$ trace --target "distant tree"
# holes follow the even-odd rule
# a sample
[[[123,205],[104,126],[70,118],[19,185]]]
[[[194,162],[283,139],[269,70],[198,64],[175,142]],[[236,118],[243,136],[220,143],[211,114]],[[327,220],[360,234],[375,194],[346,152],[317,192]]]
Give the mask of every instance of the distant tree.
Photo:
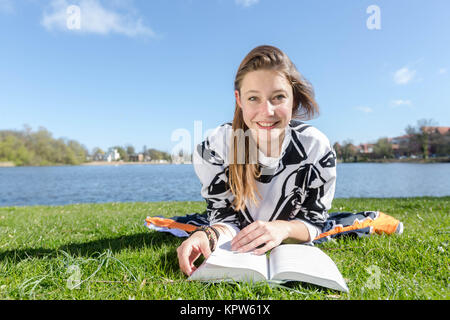
[[[135,150],[134,146],[130,145],[127,145],[126,148],[126,152],[128,156],[128,157],[135,154]]]
[[[417,125],[420,130],[420,140],[424,159],[428,159],[429,155],[429,143],[430,145],[429,136],[431,132],[428,129],[428,127],[438,126],[437,122],[432,119],[420,119],[422,120],[418,120]]]
[[[166,152],[161,151],[156,149],[148,149],[149,156],[150,156],[152,160],[164,160],[171,161],[171,155]]]
[[[388,159],[393,158],[393,152],[392,145],[388,140],[388,138],[381,138],[374,144],[373,148],[374,150],[374,156],[377,158],[383,158]]]
[[[63,164],[78,164],[86,161],[86,156],[88,152],[86,148],[75,140],[69,140],[62,138],[54,139],[49,131],[43,127],[39,127],[38,132],[33,132],[30,126],[24,124],[24,129],[21,131],[5,130],[0,132],[0,161],[9,161],[13,162],[17,165],[40,165]]]
[[[32,135],[32,143],[36,154],[36,158],[38,161],[38,165],[49,165],[55,162],[54,154],[52,152],[51,141],[53,140],[52,135],[47,129],[43,127],[39,127],[37,132]]]
[[[86,158],[88,154],[88,151],[86,147],[78,142],[74,140],[69,140],[67,144],[69,148],[73,153],[75,158],[75,163],[73,164],[77,164],[86,162]]]
[[[14,135],[4,135],[0,134],[0,161],[9,161],[13,162],[16,166],[26,165],[30,165],[34,156],[34,153],[26,148],[24,141],[18,137]]]
[[[346,162],[350,159],[355,158],[356,154],[356,147],[353,145],[352,140],[348,139],[343,142],[342,149],[342,158],[344,162]]]
[[[103,159],[105,153],[101,148],[97,147],[94,147],[92,151],[92,159],[95,161]]]
[[[411,155],[415,155],[421,153],[420,148],[420,137],[419,139],[420,134],[416,128],[417,127],[411,126],[413,125],[408,125],[405,129],[405,131],[408,137],[408,141],[406,145],[405,150],[406,155],[410,156]]]
[[[66,140],[62,138],[59,139],[52,142],[52,156],[49,162],[56,163],[73,164],[77,164],[77,162],[75,154],[69,147]]]
[[[408,151],[409,155],[414,154],[423,154],[424,159],[427,159],[429,155],[430,145],[430,134],[433,133],[429,131],[429,127],[433,127],[438,125],[436,121],[432,119],[421,119],[417,121],[417,126],[408,125],[405,129],[405,131],[409,136]]]
[[[450,154],[450,133],[448,132],[445,134],[440,134],[436,135],[433,139],[432,150],[433,153],[439,156],[449,156]]]
[[[439,130],[435,127],[427,127],[428,147],[428,152],[433,155],[440,156],[445,156],[450,155],[450,131],[443,132]]]

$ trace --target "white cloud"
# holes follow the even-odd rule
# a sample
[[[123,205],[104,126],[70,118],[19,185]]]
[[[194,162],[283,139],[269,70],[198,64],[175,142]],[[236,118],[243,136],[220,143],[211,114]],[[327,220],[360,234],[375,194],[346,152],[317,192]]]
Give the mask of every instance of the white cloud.
[[[394,82],[397,84],[406,84],[413,80],[413,79],[415,76],[416,72],[415,70],[411,70],[406,67],[403,67],[395,72],[394,75]]]
[[[124,13],[114,11],[114,9],[104,7],[99,0],[79,0],[69,3],[65,0],[52,0],[50,4],[51,8],[50,12],[44,12],[41,24],[48,30],[55,30],[96,34],[105,35],[111,33],[121,34],[132,37],[141,35],[153,37],[157,36],[154,31],[144,25],[141,18],[137,16],[136,10],[128,5],[130,4],[118,6],[116,1],[105,3],[112,4],[116,9],[121,9]],[[67,23],[69,16],[66,9],[72,5],[77,5],[80,9],[80,29],[69,29]]]
[[[14,8],[13,1],[11,0],[0,0],[0,13],[2,13],[9,14],[14,12]]]
[[[446,74],[447,73],[447,69],[445,68],[440,68],[438,72],[440,74]]]
[[[235,0],[235,3],[238,5],[240,5],[244,7],[249,7],[258,3],[260,1],[258,0]]]
[[[412,104],[413,103],[409,100],[406,100],[399,99],[395,100],[392,100],[390,104],[392,104],[390,105],[394,107],[405,106],[411,106]]]
[[[372,108],[365,106],[360,106],[356,107],[356,109],[365,113],[369,113],[373,112]]]

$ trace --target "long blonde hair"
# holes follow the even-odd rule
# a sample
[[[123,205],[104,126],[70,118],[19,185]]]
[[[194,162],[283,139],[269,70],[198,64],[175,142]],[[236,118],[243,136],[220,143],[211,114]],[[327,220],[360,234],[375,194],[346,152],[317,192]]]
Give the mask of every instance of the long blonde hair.
[[[293,90],[293,100],[292,117],[300,119],[310,119],[319,112],[319,108],[314,98],[314,92],[313,88],[307,80],[302,76],[286,54],[279,49],[275,47],[267,45],[263,45],[255,48],[248,53],[239,66],[235,79],[234,88],[239,91],[239,96],[241,96],[240,91],[243,79],[247,73],[258,70],[274,70],[285,76],[288,81],[291,85]],[[251,137],[245,140],[245,163],[238,163],[237,159],[238,153],[237,147],[241,145],[236,142],[237,137],[232,134],[232,140],[230,144],[230,153],[235,159],[230,159],[229,170],[229,185],[231,190],[235,197],[233,204],[235,211],[246,210],[245,200],[250,200],[257,206],[259,202],[256,197],[255,192],[261,198],[256,185],[256,179],[261,176],[261,171],[259,165],[250,161],[250,158],[256,155],[250,155],[249,140]],[[242,111],[236,100],[235,107],[234,118],[232,124],[233,133],[240,129],[247,133],[248,128],[245,123],[243,117]]]

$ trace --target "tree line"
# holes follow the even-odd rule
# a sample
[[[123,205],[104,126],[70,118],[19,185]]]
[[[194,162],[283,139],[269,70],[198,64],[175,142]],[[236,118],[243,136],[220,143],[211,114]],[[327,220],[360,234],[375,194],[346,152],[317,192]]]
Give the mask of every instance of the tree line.
[[[95,156],[106,152],[97,147],[90,153],[88,149],[80,143],[74,140],[63,138],[55,139],[52,134],[44,127],[40,126],[36,132],[29,126],[25,124],[23,130],[0,130],[0,162],[11,162],[18,166],[36,166],[59,165],[78,165],[93,160]],[[148,149],[144,146],[143,154],[154,160],[165,160],[170,161],[172,157],[168,153],[154,149]],[[120,146],[114,146],[123,161],[129,161],[131,155],[135,155],[134,146],[128,145],[124,147]]]
[[[169,153],[152,148],[148,149],[144,144],[142,151],[140,153],[143,155],[144,159],[157,160],[165,160],[170,162],[173,159]],[[129,144],[123,147],[118,145],[112,147],[109,149],[116,149],[120,156],[120,159],[126,162],[131,160],[131,156],[136,156],[137,153],[133,145]],[[107,151],[105,151],[99,147],[95,147],[90,155],[92,160],[98,160],[103,159]]]
[[[4,130],[0,131],[0,162],[12,162],[17,166],[39,166],[63,164],[77,165],[86,161],[87,150],[83,145],[76,141],[63,138],[55,139],[49,131],[43,127],[39,127],[37,131],[33,132],[30,126],[25,125],[23,130]]]
[[[405,132],[404,136],[398,137],[396,141],[386,137],[379,138],[375,143],[369,144],[371,149],[366,153],[362,152],[354,145],[350,139],[346,140],[340,145],[337,141],[333,146],[336,152],[337,158],[345,162],[365,161],[385,159],[416,158],[428,159],[431,157],[441,157],[448,158],[450,155],[450,132],[446,132],[442,133],[435,129],[438,123],[432,119],[422,119],[417,121],[417,125],[409,125],[405,128]]]
[[[100,148],[96,147],[90,153],[85,146],[74,140],[63,138],[55,139],[45,127],[40,127],[34,132],[30,126],[25,125],[23,130],[0,130],[0,162],[12,162],[17,166],[73,165],[77,165],[94,160],[102,160],[106,152]],[[441,133],[435,130],[429,130],[437,125],[436,121],[423,119],[418,121],[416,125],[408,125],[405,129],[404,138],[394,144],[391,139],[384,137],[371,144],[371,152],[361,153],[351,140],[345,140],[341,145],[337,142],[333,145],[338,158],[345,162],[354,161],[366,161],[382,159],[392,159],[404,157],[417,157],[425,159],[432,157],[448,157],[450,153],[450,132]],[[144,159],[173,161],[172,156],[166,152],[144,146],[142,152]],[[117,145],[110,148],[118,151],[121,160],[130,161],[131,157],[136,155],[136,150],[131,144],[124,146]],[[189,160],[192,156],[180,150],[177,158]]]

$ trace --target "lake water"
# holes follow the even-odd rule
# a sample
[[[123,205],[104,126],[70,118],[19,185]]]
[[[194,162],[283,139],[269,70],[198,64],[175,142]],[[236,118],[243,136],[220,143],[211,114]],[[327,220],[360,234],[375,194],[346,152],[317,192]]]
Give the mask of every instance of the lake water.
[[[201,187],[192,165],[123,165],[119,166],[72,166],[0,168],[0,206],[49,205],[60,205],[76,203],[173,201],[203,201],[199,191]],[[401,197],[424,196],[441,196],[450,195],[450,163],[420,164],[390,163],[386,164],[366,163],[339,163],[337,169],[336,198],[360,197]]]

